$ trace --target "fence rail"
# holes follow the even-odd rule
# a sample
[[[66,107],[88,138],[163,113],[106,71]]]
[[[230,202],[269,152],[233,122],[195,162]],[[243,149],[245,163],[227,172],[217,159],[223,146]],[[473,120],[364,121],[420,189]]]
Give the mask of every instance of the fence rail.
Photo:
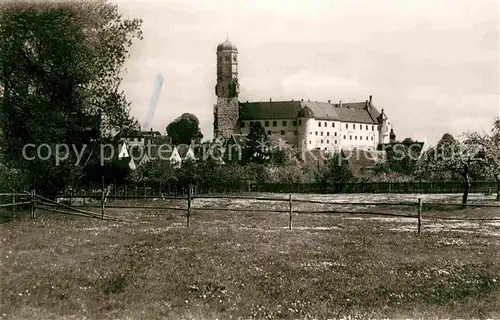
[[[186,211],[186,224],[189,228],[192,211],[268,212],[273,213],[288,213],[288,228],[292,230],[293,214],[345,214],[366,215],[385,216],[416,219],[417,223],[417,233],[421,235],[422,222],[423,218],[427,219],[469,221],[500,221],[500,218],[481,218],[469,217],[465,218],[436,216],[435,214],[423,214],[423,208],[436,206],[449,207],[477,207],[500,208],[500,204],[479,204],[439,203],[433,202],[423,203],[422,198],[418,198],[416,202],[338,202],[302,199],[293,198],[291,193],[286,197],[259,197],[224,195],[194,195],[194,188],[188,188],[186,197],[164,197],[165,200],[175,200],[183,202],[185,206],[178,207],[166,206],[139,206],[110,204],[109,201],[115,199],[149,199],[154,196],[132,196],[106,195],[102,189],[100,198],[94,194],[81,195],[77,197],[91,199],[100,199],[100,205],[89,204],[75,205],[67,204],[52,200],[36,194],[35,191],[20,193],[1,193],[0,196],[7,197],[12,197],[12,203],[0,204],[0,207],[11,207],[13,216],[15,218],[16,207],[23,205],[30,205],[30,218],[36,218],[36,209],[57,213],[94,218],[110,221],[126,221],[126,220],[111,216],[105,214],[105,208],[126,208],[172,210]],[[250,208],[197,207],[193,206],[197,199],[239,199],[260,201],[283,202],[289,202],[288,209]],[[387,212],[367,211],[356,210],[355,206],[406,206],[415,207],[415,214],[399,214]],[[294,210],[293,203],[305,203],[332,206],[352,206],[355,210],[338,209],[316,210]],[[87,208],[102,208],[100,213],[77,208],[81,206]]]

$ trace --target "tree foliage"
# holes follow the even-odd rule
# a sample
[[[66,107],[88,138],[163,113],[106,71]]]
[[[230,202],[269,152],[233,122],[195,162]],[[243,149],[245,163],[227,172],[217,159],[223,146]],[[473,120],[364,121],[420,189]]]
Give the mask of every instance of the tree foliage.
[[[246,143],[243,149],[243,163],[256,163],[261,164],[270,162],[271,156],[270,147],[268,138],[264,128],[259,120],[255,122],[251,122],[250,127],[250,131],[246,138]]]
[[[452,135],[447,133],[441,138],[436,147],[430,148],[421,160],[419,171],[421,176],[431,181],[444,180],[460,180],[464,181],[463,205],[467,203],[468,193],[470,189],[471,182],[475,180],[482,180],[485,176],[485,166],[486,156],[484,148],[468,135],[465,135],[462,140],[456,140]]]
[[[416,172],[418,160],[422,151],[422,144],[409,138],[405,138],[402,142],[390,145],[384,148],[386,159],[383,163],[377,164],[376,168],[376,172],[387,173],[394,173],[411,176]]]
[[[56,144],[65,144],[81,149],[85,145],[96,144],[119,130],[126,128],[137,128],[137,123],[129,114],[130,106],[120,88],[121,72],[133,39],[142,37],[140,28],[141,20],[123,18],[117,7],[105,1],[53,2],[12,2],[0,3],[0,128],[2,135],[0,142],[4,159],[11,167],[21,169],[28,173],[30,184],[51,193],[72,180],[81,179],[83,163],[75,167],[74,151],[69,153],[70,157],[62,164],[55,166]],[[49,145],[52,152],[46,161],[41,159],[27,160],[22,153],[23,147],[28,143]],[[94,153],[91,163],[99,160]]]
[[[179,117],[169,124],[166,129],[168,137],[171,139],[171,143],[176,145],[181,144],[191,144],[193,140],[198,143],[203,137],[203,136],[199,127],[199,121],[197,117],[193,114],[188,113],[184,113]]]
[[[329,185],[337,183],[341,183],[352,182],[356,179],[351,169],[347,159],[345,158],[341,152],[334,152],[331,156],[326,162],[324,166],[320,167],[317,178],[317,182],[323,185]]]

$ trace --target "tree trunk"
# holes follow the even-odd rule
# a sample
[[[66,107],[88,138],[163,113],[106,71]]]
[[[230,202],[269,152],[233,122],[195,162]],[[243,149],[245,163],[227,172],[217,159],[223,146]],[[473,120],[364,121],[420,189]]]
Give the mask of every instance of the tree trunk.
[[[471,184],[470,181],[468,174],[467,172],[464,177],[465,179],[465,185],[462,201],[462,205],[466,205],[467,203],[468,196],[470,189]]]
[[[500,180],[497,180],[497,190],[496,201],[500,201]]]
[[[497,190],[496,195],[497,193],[496,200],[496,201],[500,201],[500,173],[496,173],[495,176],[495,178],[497,182]]]

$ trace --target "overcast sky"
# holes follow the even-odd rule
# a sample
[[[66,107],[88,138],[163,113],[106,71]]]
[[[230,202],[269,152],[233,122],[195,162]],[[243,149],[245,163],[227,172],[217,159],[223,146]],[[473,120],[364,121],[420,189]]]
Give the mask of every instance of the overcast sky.
[[[371,93],[375,107],[385,110],[399,139],[409,137],[434,143],[446,132],[457,134],[470,130],[489,130],[493,118],[499,115],[499,6],[496,1],[476,0],[400,0],[386,1],[352,0],[234,0],[214,1],[168,0],[116,1],[126,15],[143,19],[144,40],[134,43],[123,84],[128,100],[132,102],[132,113],[141,123],[145,119],[158,72],[162,73],[164,81],[152,127],[162,132],[169,123],[184,112],[194,113],[200,119],[202,132],[207,139],[212,139],[213,108],[216,98],[214,89],[216,78],[216,45],[225,40],[228,31],[230,41],[237,45],[239,52],[240,101],[308,99],[316,101],[365,101]]]

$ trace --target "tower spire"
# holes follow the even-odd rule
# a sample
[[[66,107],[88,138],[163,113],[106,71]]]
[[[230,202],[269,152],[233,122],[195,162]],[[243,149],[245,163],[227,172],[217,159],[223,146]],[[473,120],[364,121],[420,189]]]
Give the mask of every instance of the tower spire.
[[[228,31],[226,31],[226,41],[228,41]]]

